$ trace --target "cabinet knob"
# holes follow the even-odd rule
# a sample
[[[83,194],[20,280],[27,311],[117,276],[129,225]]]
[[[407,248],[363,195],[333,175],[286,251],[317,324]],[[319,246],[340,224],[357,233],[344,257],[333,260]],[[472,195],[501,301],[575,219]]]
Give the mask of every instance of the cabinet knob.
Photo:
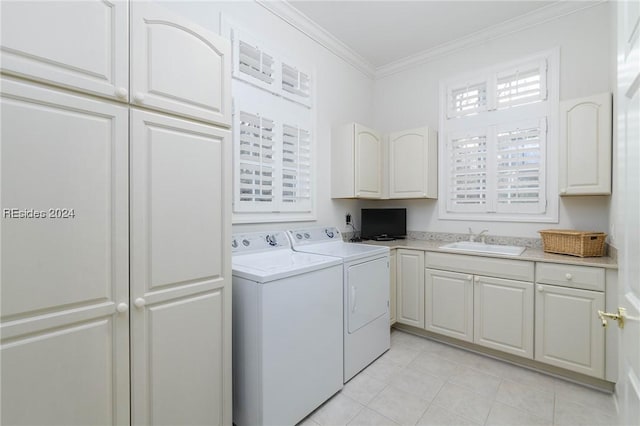
[[[115,94],[117,98],[124,100],[126,100],[128,96],[128,92],[126,88],[122,87],[120,87],[116,89]]]
[[[146,302],[144,298],[136,298],[134,302],[134,305],[138,308],[142,308],[145,306]]]
[[[544,287],[542,285],[538,285],[537,287],[537,291],[540,292],[544,292]]]
[[[122,302],[124,303],[119,303],[116,308],[117,312],[122,313],[124,313],[128,311],[128,307],[127,303],[126,303]]]
[[[573,276],[572,278],[572,274],[568,273],[567,274],[566,272],[565,277],[567,280],[572,280]]]
[[[560,190],[560,194],[563,195],[565,195],[567,192],[567,190],[563,188],[563,189]]]
[[[473,276],[471,275],[467,275],[467,277],[466,277],[468,281],[472,281],[473,280]]]
[[[145,98],[144,93],[140,92],[138,92],[134,94],[134,101],[137,103],[143,103]]]

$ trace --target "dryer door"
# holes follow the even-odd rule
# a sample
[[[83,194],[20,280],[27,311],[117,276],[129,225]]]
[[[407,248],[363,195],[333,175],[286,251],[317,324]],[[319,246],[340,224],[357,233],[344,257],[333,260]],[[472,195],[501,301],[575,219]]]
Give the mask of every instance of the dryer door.
[[[346,287],[347,315],[348,332],[353,333],[377,318],[387,313],[388,309],[390,280],[388,257],[383,257],[349,266],[346,272],[347,283]]]

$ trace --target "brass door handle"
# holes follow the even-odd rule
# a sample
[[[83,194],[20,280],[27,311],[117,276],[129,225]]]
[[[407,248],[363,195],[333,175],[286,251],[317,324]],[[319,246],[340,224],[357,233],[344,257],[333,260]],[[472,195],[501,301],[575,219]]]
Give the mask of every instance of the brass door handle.
[[[607,319],[612,319],[617,321],[619,328],[624,328],[624,319],[626,312],[625,308],[619,307],[617,313],[612,313],[606,312],[599,310],[597,312],[599,317],[602,322],[602,326],[605,327],[608,325]]]

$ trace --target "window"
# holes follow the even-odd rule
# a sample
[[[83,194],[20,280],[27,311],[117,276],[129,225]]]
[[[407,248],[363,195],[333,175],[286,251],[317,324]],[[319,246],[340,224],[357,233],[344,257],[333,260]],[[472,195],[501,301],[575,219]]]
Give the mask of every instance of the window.
[[[313,219],[314,190],[312,186],[314,169],[313,158],[314,144],[311,73],[296,63],[278,54],[265,40],[256,38],[237,28],[229,29],[232,36],[234,53],[233,62],[234,125],[233,130],[234,155],[233,198],[233,219],[235,223],[305,220]]]
[[[441,83],[441,158],[441,192],[446,198],[440,205],[440,217],[446,219],[532,221],[549,222],[557,221],[557,199],[548,195],[556,192],[557,178],[549,179],[549,170],[555,170],[556,158],[547,154],[554,151],[557,144],[558,70],[558,52],[554,51],[521,60],[514,63],[500,65],[446,81]]]

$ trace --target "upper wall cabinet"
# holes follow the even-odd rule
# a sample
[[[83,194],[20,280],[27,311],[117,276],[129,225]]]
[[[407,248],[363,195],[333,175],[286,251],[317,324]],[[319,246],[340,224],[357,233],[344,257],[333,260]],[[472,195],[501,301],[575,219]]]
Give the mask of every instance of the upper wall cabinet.
[[[391,133],[383,138],[375,131],[354,122],[333,129],[332,136],[332,198],[404,199],[419,198],[437,198],[437,132],[427,127]]]
[[[231,64],[230,43],[226,39],[173,15],[160,6],[150,2],[136,1],[131,3],[131,91],[133,104],[227,126],[231,126],[231,101],[230,86]]]
[[[416,129],[392,133],[388,137],[389,149],[389,198],[393,199],[404,198],[437,198],[437,133],[431,129],[425,127]]]
[[[332,133],[332,198],[382,198],[382,139],[378,132],[356,123],[350,123],[334,129]]]
[[[612,102],[610,92],[589,97],[560,102],[560,195],[606,195],[611,194],[612,117]]]
[[[128,3],[121,1],[108,1],[93,0],[80,2],[58,1],[46,2],[12,1],[2,3],[0,64],[2,72],[123,101],[128,101]]]

